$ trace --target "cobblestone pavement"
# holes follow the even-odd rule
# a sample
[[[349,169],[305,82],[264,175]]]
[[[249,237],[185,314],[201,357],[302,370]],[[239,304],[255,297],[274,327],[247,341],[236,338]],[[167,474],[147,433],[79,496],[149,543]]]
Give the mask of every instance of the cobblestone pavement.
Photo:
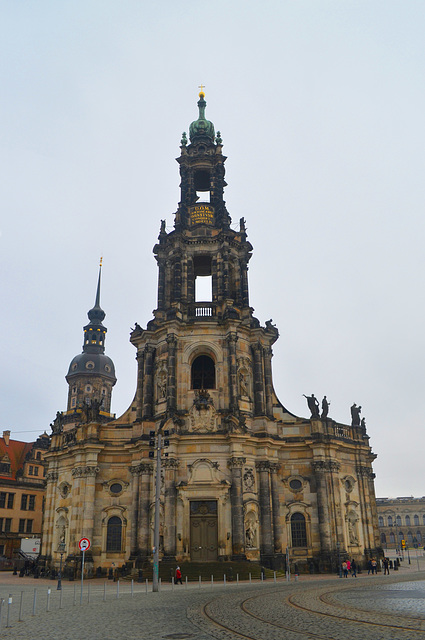
[[[360,577],[355,579],[342,580],[336,577],[303,577],[297,582],[267,580],[264,584],[231,583],[226,586],[203,583],[200,590],[198,583],[173,587],[164,584],[160,593],[146,592],[145,585],[134,585],[133,593],[129,582],[117,584],[95,580],[85,583],[82,604],[80,604],[80,583],[63,583],[62,600],[55,581],[0,576],[0,598],[4,599],[0,619],[0,637],[30,640],[122,640],[213,640],[251,640],[384,640],[425,640],[425,572]],[[35,616],[33,612],[35,587],[37,591]],[[8,608],[8,595],[12,593],[12,602]],[[10,627],[6,627],[8,610]]]

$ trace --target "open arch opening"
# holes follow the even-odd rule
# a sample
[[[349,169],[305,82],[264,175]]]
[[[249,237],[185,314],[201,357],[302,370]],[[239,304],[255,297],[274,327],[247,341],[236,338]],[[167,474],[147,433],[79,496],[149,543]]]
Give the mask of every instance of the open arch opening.
[[[204,355],[200,355],[193,361],[191,371],[191,385],[192,389],[215,389],[215,364],[211,357]]]

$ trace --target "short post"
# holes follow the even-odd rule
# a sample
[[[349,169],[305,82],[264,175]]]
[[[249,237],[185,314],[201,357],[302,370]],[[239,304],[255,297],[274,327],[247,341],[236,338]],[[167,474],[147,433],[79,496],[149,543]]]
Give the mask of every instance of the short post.
[[[24,592],[22,591],[21,590],[20,607],[19,612],[19,616],[18,620],[21,621],[23,620],[22,616],[23,602],[23,596]]]
[[[61,590],[62,588],[61,584],[62,574],[62,567],[63,555],[66,551],[66,547],[65,542],[60,542],[58,546],[58,550],[57,551],[60,555],[60,566],[59,570],[58,581],[57,590]]]
[[[7,617],[7,622],[6,627],[10,627],[10,610],[12,603],[12,594],[9,594],[8,600]]]
[[[236,578],[237,586],[239,586],[239,576],[238,572]]]
[[[50,586],[47,590],[47,600],[46,611],[49,612],[50,608],[50,598],[51,590]]]
[[[146,593],[148,593],[148,580],[146,577]]]
[[[199,575],[199,589],[201,589],[201,575]]]
[[[276,583],[277,579],[276,581],[276,571],[273,572],[274,576],[273,574],[274,579],[274,583]]]
[[[249,572],[249,584],[251,584],[252,580],[251,572]]]
[[[185,580],[185,589],[187,589],[188,583],[188,578],[186,575]]]
[[[172,577],[171,582],[172,588],[172,592],[174,589],[174,577]]]
[[[117,580],[117,593],[116,598],[119,599],[119,580]]]
[[[131,583],[131,597],[134,597],[134,581],[132,578]]]
[[[106,582],[104,582],[103,598],[104,603],[106,600]]]
[[[90,584],[88,581],[88,597],[87,602],[90,603]]]
[[[63,608],[62,605],[63,590],[61,588],[60,593],[60,597],[59,608],[61,609]]]
[[[265,581],[264,580],[264,577],[263,568],[261,568],[261,582]]]
[[[36,614],[36,608],[37,594],[37,590],[35,587],[34,591],[33,602],[33,614],[31,615],[35,616]]]
[[[211,574],[211,588],[213,588],[214,580],[213,574]]]
[[[73,602],[74,607],[76,604],[76,583],[74,583],[74,587]]]
[[[4,599],[2,598],[0,598],[0,629],[1,627],[1,620],[2,606],[4,603]]]
[[[226,574],[224,574],[223,577],[223,582],[225,588],[226,585]]]

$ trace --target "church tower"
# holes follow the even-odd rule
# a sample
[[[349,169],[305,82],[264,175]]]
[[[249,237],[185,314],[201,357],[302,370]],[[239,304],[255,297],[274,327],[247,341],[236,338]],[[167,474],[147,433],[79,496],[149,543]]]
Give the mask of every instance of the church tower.
[[[116,382],[114,363],[105,353],[105,343],[107,328],[102,324],[106,314],[100,306],[101,265],[100,263],[96,294],[94,307],[88,311],[89,322],[83,329],[84,333],[82,353],[74,357],[70,364],[66,379],[69,385],[67,409],[66,415],[75,417],[78,412],[89,407],[99,409],[105,418],[111,419],[110,413],[112,389]]]
[[[364,424],[356,413],[350,426],[329,418],[326,398],[320,416],[314,395],[309,397],[310,418],[297,417],[285,408],[274,391],[272,376],[272,347],[279,334],[271,319],[262,326],[249,303],[248,265],[253,249],[247,238],[244,218],[233,225],[224,200],[225,166],[222,138],[205,115],[205,94],[199,93],[198,118],[189,126],[189,138],[183,133],[178,161],[180,173],[180,198],[171,230],[163,219],[154,253],[158,267],[158,304],[145,328],[136,323],[129,338],[136,351],[138,369],[135,395],[127,411],[114,421],[108,412],[115,375],[112,361],[104,353],[105,330],[100,302],[100,273],[95,305],[84,328],[84,351],[72,361],[67,377],[70,388],[67,414],[54,422],[51,447],[45,458],[49,464],[43,544],[46,561],[52,561],[59,540],[66,540],[70,566],[79,556],[77,544],[82,535],[91,539],[91,565],[105,569],[126,562],[148,567],[152,558],[155,499],[154,465],[151,446],[157,433],[167,431],[168,447],[162,461],[163,476],[160,485],[160,554],[162,561],[195,562],[246,560],[277,568],[284,566],[285,551],[300,570],[314,565],[317,571],[335,568],[338,556],[362,560],[378,553],[379,540],[372,466],[374,458]],[[98,412],[87,410],[98,402],[103,403]]]

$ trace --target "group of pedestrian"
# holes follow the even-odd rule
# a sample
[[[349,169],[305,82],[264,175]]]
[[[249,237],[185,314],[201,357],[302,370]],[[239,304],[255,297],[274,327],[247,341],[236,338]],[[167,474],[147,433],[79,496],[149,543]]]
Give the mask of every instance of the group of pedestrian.
[[[368,576],[371,572],[372,575],[377,575],[377,563],[376,558],[370,558],[368,562]]]
[[[352,577],[357,577],[357,567],[356,563],[354,559],[350,560],[343,561],[342,566],[343,577],[347,578],[349,573],[350,573]]]

